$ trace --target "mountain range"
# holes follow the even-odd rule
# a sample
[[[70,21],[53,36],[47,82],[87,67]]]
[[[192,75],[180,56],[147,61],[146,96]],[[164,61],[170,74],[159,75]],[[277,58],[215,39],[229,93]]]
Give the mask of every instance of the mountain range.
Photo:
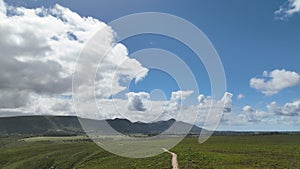
[[[148,123],[138,122],[132,122],[126,119],[122,119],[96,120],[89,119],[79,118],[75,116],[18,116],[14,117],[0,117],[0,135],[20,134],[25,135],[64,136],[75,135],[82,135],[86,134],[86,132],[90,133],[95,132],[103,134],[108,134],[113,133],[111,128],[108,129],[105,124],[109,124],[114,130],[119,132],[123,134],[136,134],[153,135],[157,135],[164,132],[168,134],[183,134],[187,131],[194,134],[199,134],[202,129],[194,125],[186,123],[172,119],[165,121],[160,121]],[[83,125],[85,130],[84,130],[80,123],[84,123],[86,125]]]

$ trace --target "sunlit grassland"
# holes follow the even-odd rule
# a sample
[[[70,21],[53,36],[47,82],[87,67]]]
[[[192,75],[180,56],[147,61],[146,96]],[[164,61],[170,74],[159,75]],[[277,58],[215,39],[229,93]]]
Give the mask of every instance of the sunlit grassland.
[[[127,158],[114,155],[104,150],[84,136],[75,136],[73,137],[37,137],[24,139],[16,137],[10,138],[1,138],[0,157],[0,168],[29,168],[33,169],[38,168],[85,168],[89,169],[98,168],[142,168],[140,169],[149,168],[157,169],[164,168],[171,168],[171,158],[169,154],[161,154],[152,158],[137,159]],[[197,138],[186,138],[179,144],[172,149],[173,152],[177,153],[179,165],[181,169],[201,168],[278,168],[300,168],[300,135],[270,135],[264,136],[213,136],[206,143],[199,144]]]

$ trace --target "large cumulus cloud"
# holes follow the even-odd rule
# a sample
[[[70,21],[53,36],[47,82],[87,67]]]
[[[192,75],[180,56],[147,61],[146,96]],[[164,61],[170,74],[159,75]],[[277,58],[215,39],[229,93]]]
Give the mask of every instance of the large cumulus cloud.
[[[289,71],[284,69],[278,70],[280,69],[276,69],[270,72],[264,71],[263,74],[263,78],[251,78],[250,81],[250,85],[251,87],[256,89],[263,93],[263,94],[268,96],[276,94],[280,91],[286,88],[292,87],[300,84],[300,76],[297,72]]]
[[[99,44],[102,44],[97,50],[98,54],[112,48],[107,60],[103,64],[103,69],[97,72],[97,77],[95,81],[96,89],[96,97],[105,98],[111,95],[110,89],[112,81],[116,90],[114,94],[124,90],[124,87],[119,84],[119,76],[124,75],[140,80],[146,75],[147,71],[136,59],[129,59],[127,50],[125,46],[121,44],[114,44],[114,40],[115,32],[108,26],[104,23],[94,18],[81,16],[67,8],[57,5],[50,8],[39,8],[29,9],[22,7],[7,6],[3,0],[0,0],[0,51],[1,49],[0,58],[0,112],[6,113],[11,112],[18,112],[38,114],[69,114],[73,112],[70,97],[62,97],[70,94],[72,90],[72,76],[77,57],[88,41],[97,31],[101,29]],[[86,61],[89,66],[97,66],[96,56]],[[144,73],[135,78],[136,70],[143,70]],[[118,74],[114,74],[113,69],[117,66],[121,67]],[[82,83],[80,87],[88,87]]]

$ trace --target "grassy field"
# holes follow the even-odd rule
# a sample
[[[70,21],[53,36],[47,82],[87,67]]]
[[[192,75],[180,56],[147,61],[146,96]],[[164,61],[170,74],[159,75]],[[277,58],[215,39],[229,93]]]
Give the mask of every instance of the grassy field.
[[[0,168],[7,169],[16,169],[20,168],[41,169],[55,168],[60,169],[78,168],[95,169],[110,169],[118,168],[133,169],[138,168],[171,169],[170,155],[165,153],[154,157],[142,159],[135,159],[120,157],[105,151],[86,138],[81,136],[77,137],[63,137],[57,138],[53,137],[47,138],[43,137],[31,138],[25,140],[16,136],[14,137],[0,137]],[[196,138],[186,138],[178,145],[171,150],[178,155],[179,168],[183,169],[204,168],[227,168],[231,169],[248,168],[300,168],[300,135],[271,135],[267,136],[213,136],[208,141],[203,144],[199,144]]]

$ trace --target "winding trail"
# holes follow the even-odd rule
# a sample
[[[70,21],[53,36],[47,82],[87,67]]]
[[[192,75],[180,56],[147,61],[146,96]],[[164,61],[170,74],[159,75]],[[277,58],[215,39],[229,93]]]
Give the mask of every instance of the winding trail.
[[[179,169],[178,164],[177,158],[177,154],[176,154],[172,152],[171,152],[165,148],[162,148],[163,151],[168,153],[172,155],[172,165],[173,169]]]

